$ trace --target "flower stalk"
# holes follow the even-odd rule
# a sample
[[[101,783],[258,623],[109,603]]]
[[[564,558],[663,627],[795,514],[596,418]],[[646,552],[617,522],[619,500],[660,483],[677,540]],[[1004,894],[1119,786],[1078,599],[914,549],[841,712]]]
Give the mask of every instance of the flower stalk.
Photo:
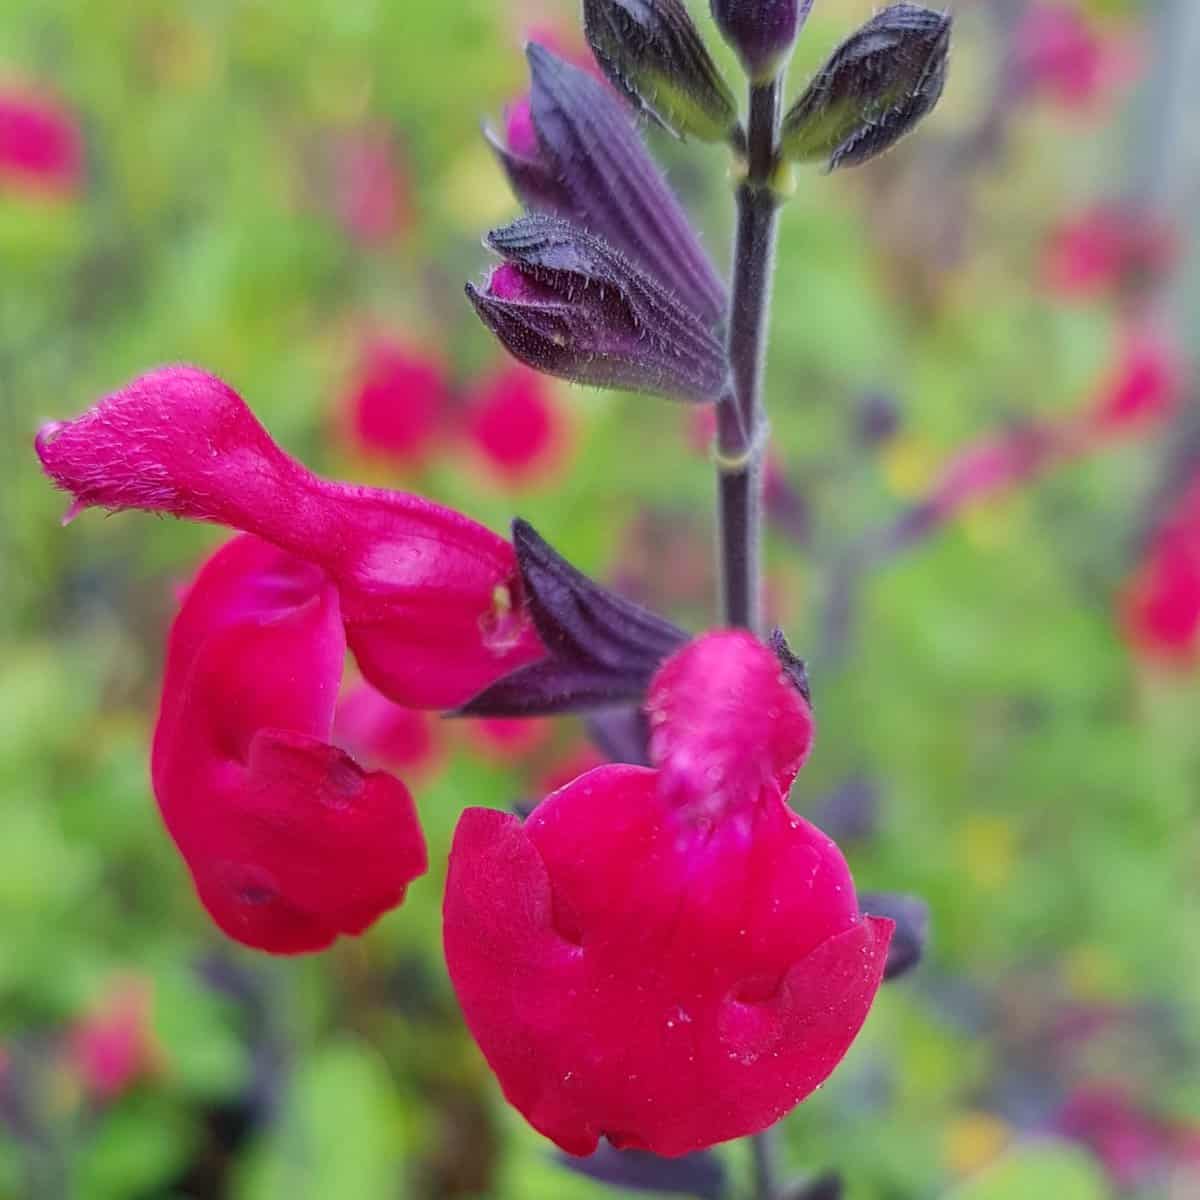
[[[721,604],[724,624],[762,630],[762,546],[765,464],[769,430],[763,400],[768,326],[778,224],[779,198],[774,188],[783,86],[782,74],[764,84],[751,84],[745,174],[737,190],[737,220],[728,344],[733,391],[719,406],[717,454]],[[750,1138],[756,1200],[775,1200],[777,1189],[777,1154],[773,1129]]]
[[[751,85],[745,173],[737,192],[737,221],[728,343],[733,392],[719,404],[717,457],[722,616],[726,624],[761,631],[761,552],[764,467],[768,431],[762,398],[771,289],[775,252],[779,198],[774,188],[782,89],[782,75],[766,83]]]

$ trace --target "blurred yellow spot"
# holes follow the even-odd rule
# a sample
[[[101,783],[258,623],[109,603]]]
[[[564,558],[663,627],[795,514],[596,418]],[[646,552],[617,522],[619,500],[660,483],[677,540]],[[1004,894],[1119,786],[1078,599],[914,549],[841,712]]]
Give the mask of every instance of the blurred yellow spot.
[[[187,20],[162,24],[151,31],[150,59],[156,76],[161,83],[180,91],[193,92],[204,90],[212,84],[216,73],[216,50],[211,40],[202,29]]]
[[[949,1171],[960,1176],[971,1175],[991,1164],[1003,1153],[1011,1139],[1012,1132],[1008,1124],[998,1117],[985,1112],[967,1112],[953,1119],[947,1124],[943,1137],[943,1160]]]
[[[1014,833],[1011,824],[1002,818],[990,816],[973,816],[968,818],[961,832],[961,852],[970,878],[982,889],[995,890],[1005,886],[1011,878],[1015,867],[1016,850]]]
[[[1012,509],[1003,502],[969,506],[962,515],[962,525],[968,541],[978,549],[993,549],[1010,544],[1013,539]]]
[[[1081,999],[1101,1000],[1106,999],[1123,990],[1125,986],[1124,971],[1120,961],[1106,948],[1098,944],[1090,944],[1076,948],[1065,955],[1062,968],[1064,977],[1073,995]]]
[[[440,198],[443,210],[457,225],[476,234],[481,227],[497,224],[518,214],[518,206],[494,156],[481,139],[474,139],[477,143],[458,157],[450,167],[440,190]]]
[[[916,435],[897,437],[883,452],[881,463],[885,480],[893,493],[902,498],[912,498],[927,491],[935,479],[939,465],[939,459],[931,444]]]

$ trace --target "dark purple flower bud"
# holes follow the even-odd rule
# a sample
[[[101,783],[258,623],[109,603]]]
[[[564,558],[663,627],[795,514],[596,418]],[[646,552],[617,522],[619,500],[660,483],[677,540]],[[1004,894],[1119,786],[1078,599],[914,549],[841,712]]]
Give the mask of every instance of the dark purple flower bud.
[[[517,717],[583,711],[640,703],[660,664],[688,641],[690,635],[659,616],[605,589],[568,563],[524,520],[513,521],[513,541],[530,616],[547,650],[547,658],[506,676],[464,705],[455,715]]]
[[[876,835],[880,820],[881,798],[879,786],[869,775],[855,772],[815,803],[811,816],[814,824],[840,845],[868,840]]]
[[[739,56],[747,72],[753,80],[761,82],[774,76],[790,54],[799,30],[808,16],[813,0],[711,0],[712,14],[723,36]]]
[[[830,1172],[819,1177],[794,1185],[784,1192],[782,1200],[843,1200],[845,1193],[841,1178],[838,1174]]]
[[[652,765],[649,751],[650,733],[648,717],[640,706],[630,705],[623,707],[602,710],[586,714],[584,721],[589,739],[605,758],[612,762],[646,766]]]
[[[914,969],[920,962],[929,939],[929,908],[925,901],[915,896],[892,893],[874,893],[860,896],[860,906],[863,912],[874,916],[887,917],[895,922],[895,928],[889,949],[884,975],[884,981],[894,980]]]
[[[739,125],[734,97],[703,42],[682,0],[583,0],[585,31],[597,62],[614,86],[628,97],[633,104],[679,138],[693,137],[706,142],[729,141]]]
[[[556,218],[532,214],[488,235],[487,244],[504,259],[482,290],[469,284],[466,291],[481,318],[515,358],[536,370],[586,385],[637,391],[697,402],[715,401],[725,391],[728,371],[725,348],[710,327],[669,290],[599,238]]]
[[[775,654],[786,676],[807,702],[811,704],[812,697],[806,662],[792,651],[782,630],[775,628],[768,637],[768,644]]]
[[[933,109],[942,93],[946,76],[951,23],[950,15],[909,4],[900,4],[884,9],[841,44],[783,120],[781,149],[784,157],[797,162],[826,162],[829,169],[862,164],[891,147]]]
[[[627,113],[612,90],[586,72],[567,63],[533,43],[526,49],[532,76],[531,115],[544,166],[561,191],[561,202],[552,207],[539,203],[533,192],[519,194],[525,203],[569,219],[596,234],[655,277],[710,325],[718,326],[724,319],[727,302],[725,287],[703,249],[683,209],[644,147]]]
[[[723,1162],[708,1149],[669,1159],[646,1151],[617,1149],[604,1141],[594,1153],[582,1159],[562,1154],[557,1159],[564,1168],[622,1190],[663,1194],[677,1194],[704,1200],[721,1200],[725,1194],[727,1175]]]
[[[565,185],[559,179],[556,169],[542,155],[532,128],[528,97],[514,102],[506,114],[507,137],[485,126],[484,136],[500,163],[514,193],[526,209],[582,221],[581,214],[577,213]],[[523,136],[517,140],[511,135],[514,128],[521,130]]]
[[[855,430],[859,443],[870,450],[890,441],[899,431],[901,423],[901,412],[895,396],[885,390],[871,389],[860,395],[855,412]]]

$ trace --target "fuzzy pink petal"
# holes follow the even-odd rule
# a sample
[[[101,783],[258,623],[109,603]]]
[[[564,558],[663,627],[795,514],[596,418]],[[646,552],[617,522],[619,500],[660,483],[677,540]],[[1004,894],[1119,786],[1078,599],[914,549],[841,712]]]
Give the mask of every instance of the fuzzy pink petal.
[[[744,795],[755,797],[765,784],[786,792],[810,750],[813,733],[812,715],[806,700],[786,677],[776,655],[748,633],[728,629],[697,638],[668,660],[652,682],[646,705],[652,731],[651,755],[655,765],[663,769],[667,787],[706,798],[706,803],[721,806]]]
[[[142,377],[71,422],[49,424],[35,442],[45,471],[74,498],[74,507],[139,508],[225,524],[258,536],[326,570],[337,588],[349,642],[364,675],[393,701],[414,707],[451,708],[515,668],[540,657],[542,649],[522,604],[512,545],[461,514],[413,495],[321,480],[281,450],[235,392],[215,377],[191,367],[166,367]]]

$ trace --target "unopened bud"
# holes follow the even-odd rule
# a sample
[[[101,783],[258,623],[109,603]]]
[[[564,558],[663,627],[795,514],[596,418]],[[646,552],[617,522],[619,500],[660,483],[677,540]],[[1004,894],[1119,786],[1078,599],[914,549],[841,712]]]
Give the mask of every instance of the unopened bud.
[[[942,93],[946,76],[951,20],[948,15],[906,3],[883,9],[840,46],[784,118],[781,150],[786,159],[802,162],[825,161],[830,169],[861,164],[890,148],[932,110]]]
[[[662,285],[600,239],[562,220],[532,214],[488,235],[488,245],[505,260],[482,290],[468,284],[467,293],[481,318],[514,357],[534,369],[584,385],[637,391],[700,402],[716,400],[725,386],[728,369],[724,348],[705,322]]]
[[[712,142],[729,140],[737,126],[736,102],[681,0],[583,0],[586,35],[598,63],[612,83],[638,108],[677,136]]]
[[[738,55],[751,78],[757,81],[767,80],[777,72],[790,54],[799,30],[808,16],[813,0],[711,0],[712,14],[722,34]]]

